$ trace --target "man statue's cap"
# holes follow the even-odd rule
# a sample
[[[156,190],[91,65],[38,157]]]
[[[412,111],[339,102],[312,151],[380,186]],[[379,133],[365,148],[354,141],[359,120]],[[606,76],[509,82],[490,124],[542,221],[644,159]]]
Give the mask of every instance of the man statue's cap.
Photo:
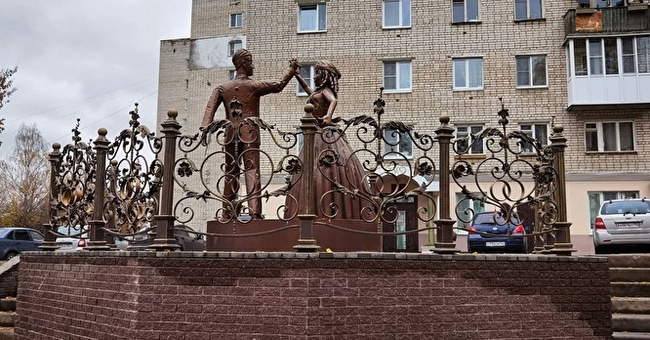
[[[232,59],[233,64],[237,64],[235,63],[240,59],[247,57],[252,57],[251,53],[248,50],[244,49],[239,49],[233,54]]]

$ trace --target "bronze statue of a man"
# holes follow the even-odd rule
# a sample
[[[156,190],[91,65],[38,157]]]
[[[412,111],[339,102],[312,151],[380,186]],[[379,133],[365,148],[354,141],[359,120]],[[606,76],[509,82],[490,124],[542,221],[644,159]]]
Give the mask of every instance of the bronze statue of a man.
[[[213,91],[207,104],[201,127],[202,131],[211,123],[218,107],[224,102],[226,118],[232,122],[234,128],[239,130],[240,140],[232,140],[225,147],[226,155],[226,174],[224,184],[224,198],[231,202],[236,198],[237,183],[240,170],[239,160],[243,161],[243,167],[247,193],[247,197],[258,196],[248,200],[249,213],[253,219],[262,219],[260,191],[261,189],[259,148],[260,144],[259,129],[251,126],[240,127],[240,123],[246,118],[260,116],[260,98],[266,94],[281,92],[296,73],[299,66],[296,59],[292,59],[289,66],[278,81],[255,80],[250,78],[253,74],[254,66],[252,60],[252,56],[249,51],[242,49],[234,53],[232,61],[236,69],[236,74],[235,78],[216,87]],[[230,220],[237,213],[225,202],[221,220]],[[230,103],[236,100],[241,104],[241,114],[231,112]],[[233,131],[227,133],[232,136]]]

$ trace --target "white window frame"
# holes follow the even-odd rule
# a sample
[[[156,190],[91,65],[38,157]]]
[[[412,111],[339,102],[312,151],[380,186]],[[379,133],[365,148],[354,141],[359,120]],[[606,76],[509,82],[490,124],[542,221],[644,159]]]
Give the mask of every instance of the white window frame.
[[[532,123],[525,122],[523,123],[519,123],[519,129],[530,137],[536,140],[540,143],[542,147],[549,145],[549,138],[550,124],[546,123],[538,123],[530,122]],[[546,129],[546,136],[539,136],[536,127],[539,126],[544,126]],[[531,145],[527,151],[523,146],[519,146],[523,149],[521,151],[524,153],[535,153],[534,149]]]
[[[650,36],[642,35],[643,36],[603,38],[575,39],[570,41],[572,55],[571,56],[572,66],[571,75],[575,77],[596,77],[601,78],[604,76],[640,75],[650,73]],[[618,67],[615,73],[612,72],[608,73],[608,62],[605,49],[605,39],[616,39],[616,53],[617,57],[616,62]],[[576,65],[579,57],[576,53],[576,45],[577,41],[584,42],[585,46],[586,62],[587,69],[585,74],[576,74],[577,69]],[[623,41],[632,38],[633,52],[627,51],[623,54]],[[625,67],[631,60],[634,62],[634,68],[635,72],[626,72]],[[647,41],[648,47],[645,52],[640,50],[641,41]],[[599,73],[594,73],[594,64],[598,65],[597,69],[601,72]],[[595,45],[598,45],[598,50],[594,50]]]
[[[229,28],[239,28],[243,27],[243,13],[239,12],[241,13],[231,13],[229,17]]]
[[[476,134],[480,132],[485,128],[483,124],[466,124],[462,125],[455,125],[456,131],[456,139],[464,138],[466,137],[470,137],[468,140],[468,146],[473,142],[472,139],[469,135],[472,134]],[[475,144],[480,146],[480,152],[472,150],[470,147],[464,155],[484,155],[486,150],[485,141],[486,140],[482,140],[481,143]]]
[[[393,60],[391,61],[383,61],[383,81],[384,93],[410,93],[412,90],[412,60]],[[386,79],[390,77],[391,79],[394,75],[386,75],[386,66],[390,64],[395,64],[395,88],[389,88],[387,85]],[[408,87],[402,87],[402,80],[408,80]],[[401,66],[405,66],[408,65],[408,69],[405,73]],[[408,79],[403,79],[403,77],[408,77]]]
[[[383,152],[386,159],[403,159],[401,158],[412,159],[413,157],[413,142],[408,132],[403,132],[401,133],[397,130],[389,129],[385,129],[383,135]],[[409,147],[405,147],[402,151],[401,144],[402,139],[408,139],[404,145]],[[400,153],[403,157],[400,156],[394,153]]]
[[[299,5],[298,14],[298,33],[308,33],[327,32],[327,7],[325,3],[320,3],[318,4],[303,4]],[[310,9],[315,8],[316,13],[315,16],[315,23],[313,23],[314,29],[310,29],[308,28],[302,29],[303,25],[302,24],[305,19],[307,18],[303,18],[303,11]],[[322,20],[324,24],[322,28],[320,24]],[[322,15],[325,18],[321,18]]]
[[[589,231],[589,235],[593,235],[593,231],[595,226],[595,219],[599,212],[600,207],[605,200],[616,199],[636,198],[640,198],[640,192],[637,190],[626,190],[622,191],[587,191],[588,205],[588,211],[590,227]],[[592,196],[596,200],[592,203]]]
[[[412,20],[411,11],[411,0],[383,0],[382,7],[383,11],[382,20],[382,28],[386,29],[399,28],[410,28]],[[388,25],[386,22],[388,12],[386,10],[386,3],[398,3],[398,23],[395,25]],[[408,15],[407,20],[409,22],[404,22],[405,16]],[[406,14],[405,11],[409,11]]]
[[[461,91],[484,90],[484,63],[482,57],[465,57],[463,58],[452,58],[453,86],[453,91]],[[470,66],[472,60],[481,60],[480,67],[481,78],[479,86],[470,86],[469,82]],[[458,67],[462,67],[462,71],[464,72],[464,77],[465,81],[463,86],[457,86],[456,71]]]
[[[234,53],[240,49],[243,49],[244,47],[243,41],[238,39],[233,40],[229,41],[228,46],[228,56],[231,57],[235,54]]]
[[[514,3],[515,8],[514,9],[515,21],[538,20],[540,20],[544,18],[544,7],[543,0],[515,0]],[[539,4],[540,12],[539,17],[532,17],[531,14],[531,3],[533,2],[538,2]],[[521,3],[525,1],[526,9],[525,17],[518,17],[517,4],[517,3]]]
[[[314,78],[316,74],[315,65],[313,64],[303,64],[300,68],[300,73],[303,78],[308,84],[312,89],[315,89],[315,85]],[[304,90],[300,84],[301,83],[298,83],[296,92],[297,96],[308,96],[308,93]],[[309,74],[309,77],[305,77],[302,71],[306,71],[304,70],[308,70]]]
[[[479,0],[452,0],[452,23],[461,23],[476,22],[480,22],[480,6]],[[463,16],[462,20],[455,20],[458,18],[455,18],[454,14],[454,6],[456,3],[460,3],[461,1],[463,4]],[[471,1],[475,3],[477,9],[476,18],[469,18],[468,9],[468,5],[466,4],[470,1]]]
[[[593,153],[620,152],[636,152],[636,140],[637,142],[635,124],[633,120],[622,120],[620,121],[591,121],[585,122],[585,133],[584,140],[586,152]],[[621,139],[622,135],[626,135],[625,133],[621,134],[621,123],[632,123],[632,150],[621,150]],[[605,136],[603,128],[603,124],[615,124],[615,128],[616,150],[605,150]],[[597,142],[598,150],[587,150],[587,132],[591,132],[589,131],[597,133]],[[589,126],[595,123],[595,126]]]
[[[547,56],[544,54],[537,54],[535,55],[520,55],[516,56],[515,60],[516,74],[516,80],[517,88],[548,88],[548,67]],[[535,72],[533,62],[535,58],[539,58],[543,58],[544,66],[544,84],[538,85],[533,84],[535,80],[534,78]],[[523,85],[519,83],[519,74],[524,72],[519,70],[519,60],[524,60],[522,59],[527,59],[528,72],[528,84],[523,84]]]

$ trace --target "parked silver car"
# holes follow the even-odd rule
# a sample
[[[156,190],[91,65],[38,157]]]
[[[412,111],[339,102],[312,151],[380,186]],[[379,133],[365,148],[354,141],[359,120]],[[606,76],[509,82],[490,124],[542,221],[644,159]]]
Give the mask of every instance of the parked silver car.
[[[599,213],[595,220],[595,225],[593,233],[593,240],[596,253],[604,253],[608,252],[608,246],[619,245],[633,245],[650,244],[650,200],[644,198],[642,199],[630,199],[610,200],[603,202],[600,208]]]
[[[180,246],[180,251],[203,251],[205,248],[205,240],[202,234],[198,234],[194,230],[187,226],[181,225],[176,225],[174,228],[174,237]],[[136,235],[127,237],[124,241],[116,242],[118,249],[131,250],[147,250],[150,245],[152,244],[155,237],[155,229],[150,229],[148,226],[140,230]],[[150,232],[143,232],[148,230]]]

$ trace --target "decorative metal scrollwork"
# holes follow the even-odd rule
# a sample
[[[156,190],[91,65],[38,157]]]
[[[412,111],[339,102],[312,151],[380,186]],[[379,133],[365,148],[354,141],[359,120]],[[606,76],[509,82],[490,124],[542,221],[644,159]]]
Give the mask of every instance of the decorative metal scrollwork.
[[[77,119],[76,125],[72,132],[72,143],[65,145],[62,149],[59,162],[55,166],[55,176],[53,176],[52,199],[52,213],[50,224],[57,227],[66,226],[68,230],[78,230],[77,234],[65,236],[79,237],[89,231],[89,222],[92,218],[93,208],[93,201],[95,194],[96,154],[90,144],[82,142],[79,129],[80,119]]]
[[[557,186],[557,174],[553,164],[556,152],[550,145],[543,145],[536,139],[522,131],[508,131],[509,113],[502,103],[501,109],[498,113],[500,128],[487,128],[477,133],[469,133],[466,137],[456,138],[453,142],[453,149],[456,159],[451,170],[452,178],[461,191],[461,196],[455,208],[459,220],[465,223],[471,223],[476,213],[476,207],[486,210],[491,209],[498,212],[506,222],[512,218],[522,221],[522,217],[518,215],[518,207],[529,204],[536,208],[536,233],[549,232],[557,219],[557,207],[554,196]],[[470,155],[473,150],[479,149],[485,145],[484,158]],[[473,189],[467,188],[467,178],[473,183]]]
[[[104,212],[105,218],[108,222],[107,228],[115,232],[125,234],[132,234],[153,221],[153,217],[158,213],[158,195],[162,184],[163,164],[156,156],[161,152],[163,144],[161,139],[139,122],[138,103],[130,113],[129,128],[122,130],[114,141],[110,144],[107,157],[110,162],[106,170],[107,189]]]

